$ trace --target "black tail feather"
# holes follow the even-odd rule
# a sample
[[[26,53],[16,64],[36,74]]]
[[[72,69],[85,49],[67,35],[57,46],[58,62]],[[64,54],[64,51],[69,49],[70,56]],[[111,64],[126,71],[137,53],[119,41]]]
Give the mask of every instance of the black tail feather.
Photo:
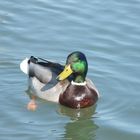
[[[31,56],[28,62],[29,64],[31,62],[37,64],[38,63],[38,59],[33,56]]]

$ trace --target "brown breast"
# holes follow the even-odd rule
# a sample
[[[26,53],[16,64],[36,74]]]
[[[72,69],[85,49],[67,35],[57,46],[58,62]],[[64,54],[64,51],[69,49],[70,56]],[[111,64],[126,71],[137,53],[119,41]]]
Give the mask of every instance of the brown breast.
[[[92,89],[87,86],[80,86],[72,85],[70,84],[67,88],[65,92],[64,93],[60,95],[59,100],[60,104],[73,108],[82,108],[90,106],[95,104],[98,98],[97,92],[93,89]]]

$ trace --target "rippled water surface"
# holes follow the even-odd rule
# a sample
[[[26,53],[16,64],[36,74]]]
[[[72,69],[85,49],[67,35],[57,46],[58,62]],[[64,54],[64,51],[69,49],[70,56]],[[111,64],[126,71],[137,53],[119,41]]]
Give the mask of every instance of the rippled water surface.
[[[0,3],[0,140],[26,140],[30,139],[37,140],[96,140],[139,140],[140,138],[140,79],[140,35],[140,0],[81,0],[25,0],[21,1],[17,0],[1,0]],[[60,63],[64,63],[68,54],[76,50],[83,51],[87,57],[89,65],[88,75],[100,91],[101,97],[97,104],[97,106],[79,110],[70,109],[53,103],[38,99],[38,108],[35,112],[31,112],[25,109],[30,97],[26,94],[27,87],[27,77],[20,71],[19,66],[21,60],[32,55],[55,61]]]

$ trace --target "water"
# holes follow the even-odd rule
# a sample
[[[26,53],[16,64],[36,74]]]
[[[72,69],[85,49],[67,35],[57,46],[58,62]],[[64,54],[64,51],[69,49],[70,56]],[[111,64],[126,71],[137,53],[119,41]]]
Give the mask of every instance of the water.
[[[139,108],[140,104],[139,100],[140,96],[139,92],[140,88],[140,46],[140,21],[139,17],[140,9],[140,0],[110,0],[106,1],[102,0],[86,0],[88,1],[80,0],[26,0],[22,1],[14,0],[1,0],[0,5],[0,89],[0,140],[8,140],[12,139],[17,140],[29,140],[27,139],[42,140],[62,140],[66,139],[79,140],[140,140],[140,112]],[[97,104],[97,106],[80,110],[74,110],[49,102],[38,99],[38,107],[37,111],[33,112],[28,111],[26,108],[29,98],[26,92],[27,86],[27,77],[19,70],[19,64],[21,60],[32,55],[63,63],[65,63],[65,60],[68,54],[76,50],[83,51],[87,57],[89,65],[88,77],[92,79],[99,90],[101,95],[101,97]]]

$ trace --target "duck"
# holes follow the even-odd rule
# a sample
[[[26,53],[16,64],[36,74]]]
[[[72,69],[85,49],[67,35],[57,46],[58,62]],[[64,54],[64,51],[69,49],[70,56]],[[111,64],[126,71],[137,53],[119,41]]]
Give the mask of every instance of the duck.
[[[50,101],[54,102],[59,103],[64,106],[66,106],[72,108],[84,108],[95,104],[97,101],[99,97],[99,93],[97,89],[91,80],[87,78],[86,77],[88,69],[88,63],[86,57],[82,52],[76,51],[69,54],[66,61],[66,64],[64,65],[50,61],[49,61],[45,59],[32,56],[28,59],[28,58],[24,59],[20,64],[20,68],[24,73],[28,75],[28,88],[31,92],[31,97],[30,95],[31,100],[26,107],[30,110],[35,110],[37,106],[35,101],[36,97],[37,97]]]

